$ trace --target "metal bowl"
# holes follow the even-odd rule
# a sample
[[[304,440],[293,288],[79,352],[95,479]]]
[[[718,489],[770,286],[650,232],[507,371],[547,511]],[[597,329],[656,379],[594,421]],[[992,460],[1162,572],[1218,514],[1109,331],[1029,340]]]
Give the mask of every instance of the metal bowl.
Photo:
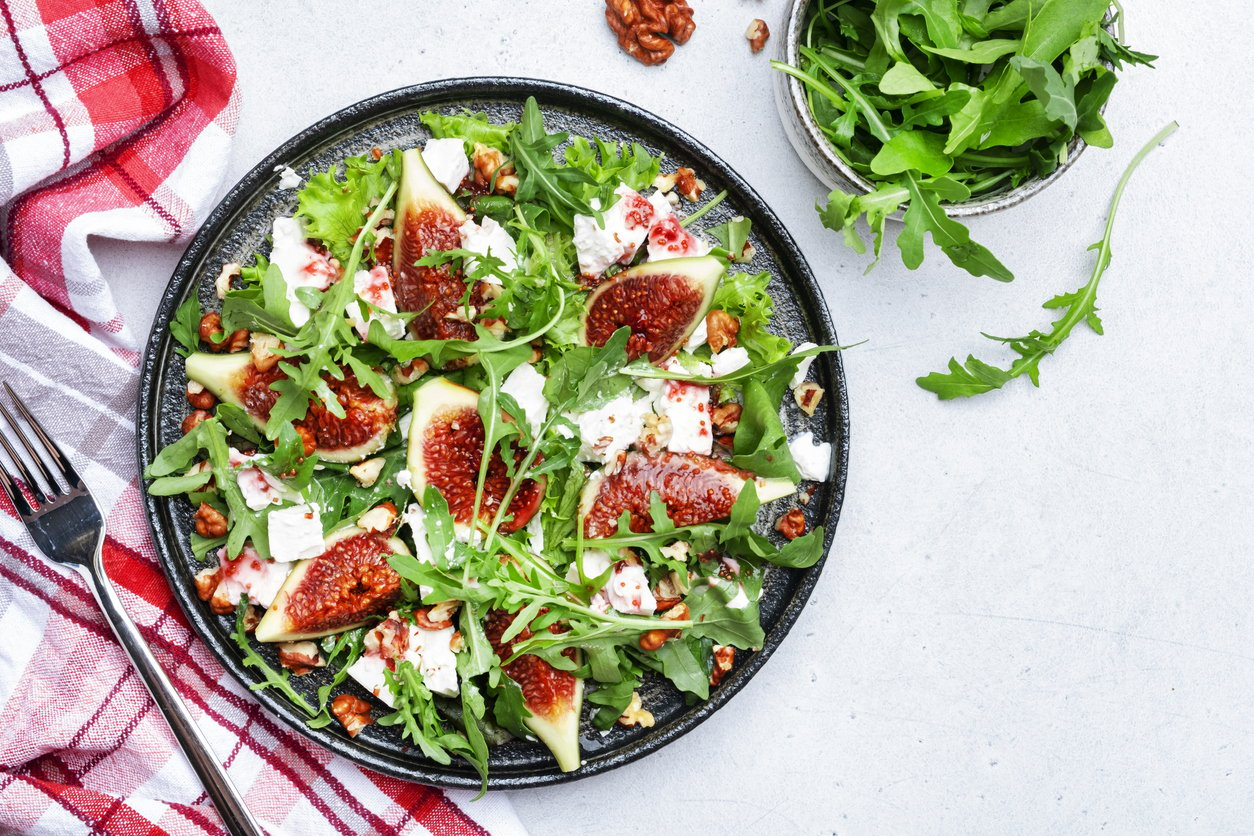
[[[801,159],[816,177],[830,188],[857,193],[869,193],[877,187],[874,183],[861,175],[840,155],[823,134],[809,107],[804,88],[800,81],[783,72],[777,72],[774,80],[776,104],[788,139]],[[1067,159],[1046,177],[1030,179],[1015,187],[1010,187],[966,202],[943,204],[946,214],[953,218],[983,215],[1019,204],[1039,192],[1062,176],[1073,164],[1087,145],[1077,135],[1068,146]],[[799,65],[799,47],[807,10],[812,0],[792,0],[785,23],[780,60],[794,67]]]

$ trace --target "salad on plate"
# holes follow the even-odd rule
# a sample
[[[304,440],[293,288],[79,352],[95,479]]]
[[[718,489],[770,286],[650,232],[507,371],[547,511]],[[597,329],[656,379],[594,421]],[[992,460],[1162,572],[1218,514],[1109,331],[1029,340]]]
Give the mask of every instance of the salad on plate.
[[[824,392],[808,375],[813,358],[834,346],[795,345],[772,331],[768,274],[745,271],[753,253],[747,219],[696,228],[722,194],[700,203],[704,186],[690,168],[663,173],[664,161],[639,146],[548,132],[533,98],[517,123],[493,123],[480,114],[427,112],[420,117],[432,136],[423,147],[372,151],[302,179],[285,169],[280,186],[298,189],[295,216],[274,218],[269,251],[245,265],[225,264],[214,286],[221,309],[206,312],[193,292],[169,326],[185,360],[188,410],[180,438],[162,449],[146,470],[150,494],[188,498],[197,593],[214,613],[235,616],[234,639],[261,687],[281,691],[318,729],[339,722],[349,735],[370,734],[369,725],[398,726],[404,739],[440,765],[464,758],[486,780],[490,746],[514,736],[543,741],[563,772],[579,768],[581,712],[599,729],[654,724],[641,694],[644,677],[662,676],[692,700],[706,699],[744,654],[763,643],[758,604],[766,572],[814,565],[823,555],[824,529],[808,530],[804,509],[816,485],[831,478],[832,447],[807,430],[788,437],[780,408],[812,416]],[[294,688],[292,679],[321,667],[330,674],[313,699]],[[258,651],[259,642],[277,645],[277,667]]]

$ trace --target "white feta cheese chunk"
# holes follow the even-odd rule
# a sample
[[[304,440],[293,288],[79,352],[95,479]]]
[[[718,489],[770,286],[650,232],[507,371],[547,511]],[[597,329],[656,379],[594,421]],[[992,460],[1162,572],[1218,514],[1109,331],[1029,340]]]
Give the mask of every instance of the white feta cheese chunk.
[[[621,562],[616,567],[605,589],[606,597],[613,608],[620,613],[643,615],[652,614],[656,608],[656,600],[649,586],[648,579],[642,566]]]
[[[710,251],[710,245],[689,232],[681,223],[678,214],[661,193],[654,193],[649,201],[654,211],[654,216],[647,235],[647,252],[649,261],[657,261],[673,258],[702,256]]]
[[[395,708],[395,702],[387,682],[385,672],[388,668],[387,662],[378,654],[362,654],[354,663],[347,668],[348,675],[390,708]]]
[[[625,392],[599,408],[578,414],[566,413],[566,417],[576,424],[580,433],[581,445],[578,457],[581,461],[604,463],[611,461],[638,439],[644,426],[644,416],[652,410],[648,398],[633,399],[629,392]]]
[[[502,261],[501,269],[508,274],[517,271],[516,249],[518,245],[507,230],[491,217],[484,217],[481,223],[476,223],[474,219],[467,219],[459,228],[462,249],[484,255],[490,255]],[[466,258],[466,271],[474,270],[478,263],[477,259]],[[489,283],[500,284],[500,278],[489,275],[484,280]]]
[[[715,377],[721,377],[732,373],[750,364],[750,358],[746,349],[739,346],[726,348],[713,356],[712,361],[713,373]]]
[[[301,222],[295,218],[280,217],[274,220],[272,231],[273,243],[269,261],[279,268],[286,285],[286,295],[289,305],[289,316],[296,327],[304,325],[310,317],[310,309],[299,300],[296,294],[297,288],[310,287],[321,291],[327,289],[338,277],[338,272],[330,263],[328,257],[309,246]]]
[[[346,305],[346,316],[363,340],[367,338],[370,323],[379,320],[388,336],[399,340],[405,335],[405,325],[403,320],[397,316],[388,316],[397,312],[395,296],[387,268],[381,264],[368,271],[359,269],[354,276],[354,290],[358,298],[381,310],[368,309],[368,316],[362,320],[360,303],[355,300]]]
[[[599,276],[612,264],[629,262],[647,237],[656,215],[656,206],[623,183],[614,191],[620,198],[603,213],[603,226],[591,215],[575,215],[574,220],[574,238],[581,274],[592,277]],[[598,209],[601,205],[594,200],[593,206]]]
[[[235,449],[230,447],[228,460],[231,465],[242,468],[236,472],[236,480],[246,504],[251,510],[261,510],[271,505],[277,505],[287,501],[299,501],[300,495],[286,486],[283,482],[272,474],[258,467],[244,467],[242,466],[261,457],[256,455],[246,455]]]
[[[657,415],[669,418],[672,432],[666,448],[673,453],[697,453],[703,455],[711,455],[713,438],[710,417],[710,387],[680,381],[666,380],[656,402]]]
[[[542,515],[537,514],[527,523],[526,528],[532,552],[542,556],[544,555],[545,543],[543,526],[542,521]]]
[[[468,157],[465,152],[463,141],[457,138],[430,139],[422,151],[423,161],[436,179],[451,193],[455,192],[461,183],[468,175],[470,170]]]
[[[276,561],[285,563],[318,556],[325,550],[319,505],[301,503],[291,507],[272,511],[268,517],[268,532],[272,557]]]
[[[284,190],[296,189],[301,187],[303,180],[300,175],[287,165],[279,165],[274,167],[273,171],[277,172],[280,176],[278,184],[278,188]]]
[[[706,317],[702,317],[696,328],[686,341],[684,347],[685,351],[692,353],[708,342],[708,326]]]
[[[397,471],[394,478],[397,485],[403,488],[412,490],[412,475],[408,469],[404,469]],[[406,433],[402,433],[403,437]]]
[[[827,479],[830,472],[831,445],[828,441],[815,445],[812,431],[807,431],[800,434],[789,442],[789,450],[799,470],[802,479],[818,481],[823,481]]]
[[[291,569],[290,565],[269,560],[263,560],[251,545],[246,545],[235,560],[228,559],[225,547],[218,550],[218,557],[221,573],[219,585],[214,597],[223,597],[234,605],[242,595],[246,594],[250,603],[269,608]]]
[[[613,561],[608,553],[603,550],[594,548],[584,548],[581,562],[585,577],[590,581],[594,580],[604,574],[610,567]],[[594,594],[589,603],[590,607],[601,612],[610,612],[612,606],[607,596],[607,591],[603,588]],[[573,561],[568,568],[565,577],[567,581],[577,584],[581,582],[576,564]]]
[[[500,391],[513,397],[522,409],[533,434],[538,433],[547,418],[549,405],[543,394],[543,390],[546,380],[530,363],[524,363],[513,370],[506,378],[500,387]]]
[[[455,654],[452,649],[451,644],[455,630],[452,626],[438,630],[428,630],[412,626],[409,632],[409,644],[404,657],[410,661],[421,674],[425,685],[434,693],[446,696],[455,696],[459,693]]]
[[[809,370],[815,358],[812,356],[801,359],[796,372],[790,382],[790,388],[794,389],[801,385],[805,380]],[[806,341],[801,343],[794,348],[793,354],[817,347],[813,342]]]

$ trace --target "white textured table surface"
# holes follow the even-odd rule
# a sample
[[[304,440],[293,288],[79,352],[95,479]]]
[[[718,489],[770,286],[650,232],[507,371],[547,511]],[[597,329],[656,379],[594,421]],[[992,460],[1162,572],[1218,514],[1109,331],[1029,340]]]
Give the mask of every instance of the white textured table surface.
[[[781,28],[784,0],[692,0],[699,28],[665,68],[645,69],[619,54],[595,0],[374,4],[209,0],[237,58],[244,104],[226,187],[287,137],[340,107],[386,89],[441,77],[500,74],[540,77],[589,86],[649,108],[697,137],[740,171],[790,227],[819,277],[842,341],[870,340],[845,356],[854,426],[847,501],[824,577],[792,635],[744,692],[689,736],[630,767],[571,785],[512,794],[521,818],[535,833],[765,833],[1169,831],[1216,832],[1247,829],[1254,818],[1254,627],[1250,614],[1254,566],[1254,327],[1250,69],[1243,0],[1211,0],[1205,13],[1162,0],[1125,0],[1132,46],[1162,55],[1158,69],[1126,72],[1107,112],[1117,147],[1087,152],[1065,179],[1018,209],[972,223],[973,233],[1017,272],[1010,286],[960,273],[934,254],[913,274],[891,255],[872,273],[819,224],[811,206],[824,191],[792,153],[776,120],[766,55],[750,56],[742,32],[754,16]],[[1023,382],[971,402],[939,403],[912,382],[956,353],[1005,356],[977,333],[1016,333],[1048,323],[1041,301],[1084,283],[1113,182],[1136,148],[1172,117],[1183,128],[1139,170],[1118,219],[1113,262],[1099,294],[1107,336],[1080,331],[1043,367],[1040,391]],[[181,248],[103,242],[97,249],[135,330],[144,333]]]

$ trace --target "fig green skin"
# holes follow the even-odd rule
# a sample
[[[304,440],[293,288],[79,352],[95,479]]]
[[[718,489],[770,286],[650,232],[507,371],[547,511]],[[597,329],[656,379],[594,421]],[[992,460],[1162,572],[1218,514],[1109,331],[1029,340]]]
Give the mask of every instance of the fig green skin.
[[[239,407],[244,410],[257,428],[265,431],[267,419],[248,410],[240,395],[241,388],[253,364],[251,355],[247,353],[217,354],[205,352],[196,352],[187,357],[185,366],[187,377],[203,386],[219,400]],[[391,431],[391,426],[382,428],[363,443],[349,447],[333,448],[317,447],[314,454],[323,460],[338,463],[354,463],[362,460],[376,452],[384,446]],[[382,399],[383,405],[394,410],[398,402],[393,383],[384,376],[384,382],[388,389],[388,396]]]
[[[659,366],[676,353],[705,317],[725,270],[723,262],[709,255],[647,262],[619,273],[599,286],[588,298],[579,339],[583,345],[602,345],[618,326],[629,326],[634,337],[648,342],[647,353],[651,362]],[[669,303],[660,289],[655,298],[647,296],[650,286],[676,280],[686,286],[686,296],[696,302],[691,311],[684,313],[688,318],[681,328],[667,327],[667,317],[678,314],[680,309]],[[664,308],[650,317],[647,306]],[[629,288],[636,290],[628,299],[623,298]]]
[[[302,632],[294,627],[287,611],[291,601],[300,591],[301,584],[310,567],[323,556],[297,561],[277,594],[271,607],[267,609],[257,626],[254,635],[258,641],[267,643],[276,642],[299,641],[319,638],[357,628],[369,622],[369,618],[351,624],[339,626],[327,630]],[[346,538],[367,533],[353,523],[329,533],[324,540],[325,549],[329,550],[334,544]],[[408,547],[400,539],[394,537],[387,539],[387,545],[393,553],[410,554]]]

